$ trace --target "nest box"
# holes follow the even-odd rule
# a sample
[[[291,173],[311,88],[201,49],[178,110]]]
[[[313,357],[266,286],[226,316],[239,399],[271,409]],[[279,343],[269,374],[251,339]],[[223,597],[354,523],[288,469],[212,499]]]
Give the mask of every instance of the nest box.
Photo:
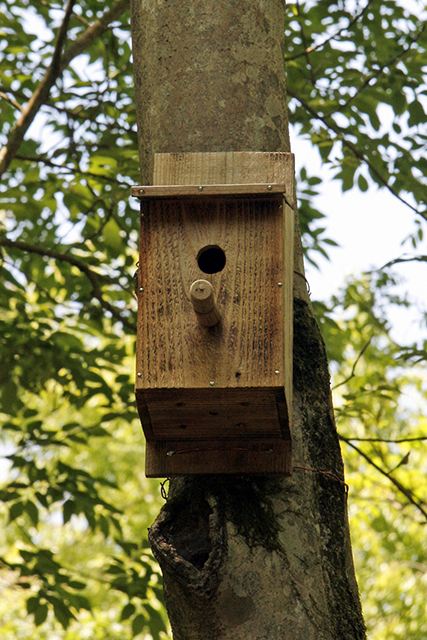
[[[291,153],[223,153],[156,154],[153,185],[132,187],[132,195],[141,200],[141,226],[139,266],[136,400],[146,440],[146,475],[152,477],[197,474],[231,474],[235,473],[286,474],[291,473],[291,434],[292,374],[294,172],[293,157]]]

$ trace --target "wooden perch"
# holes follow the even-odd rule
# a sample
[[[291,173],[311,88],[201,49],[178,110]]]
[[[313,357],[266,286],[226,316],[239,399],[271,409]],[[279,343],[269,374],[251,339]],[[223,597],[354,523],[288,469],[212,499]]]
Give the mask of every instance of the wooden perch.
[[[201,279],[194,282],[193,283],[190,288],[190,299],[199,322],[202,326],[209,327],[215,326],[220,321],[220,315],[215,303],[214,294],[212,286],[208,281]]]

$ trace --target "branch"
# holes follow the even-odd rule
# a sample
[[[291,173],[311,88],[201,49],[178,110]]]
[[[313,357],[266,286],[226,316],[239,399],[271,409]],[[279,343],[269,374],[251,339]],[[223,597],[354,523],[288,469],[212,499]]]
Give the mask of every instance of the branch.
[[[0,97],[12,105],[17,109],[22,112],[23,111],[23,107],[15,100],[3,92],[0,92]]]
[[[127,319],[122,317],[121,313],[115,308],[103,297],[98,278],[103,276],[99,276],[86,264],[70,255],[49,249],[35,246],[19,241],[14,241],[4,238],[0,238],[0,247],[2,246],[30,253],[34,253],[43,256],[50,257],[56,260],[68,263],[76,267],[79,271],[85,275],[92,285],[92,296],[99,301],[101,307],[108,311],[111,315],[125,326],[133,331],[136,331],[136,327],[132,322]]]
[[[14,158],[30,162],[41,163],[52,168],[59,169],[58,173],[55,175],[63,174],[80,175],[84,177],[92,177],[96,179],[127,187],[128,188],[134,184],[133,182],[129,183],[120,180],[116,177],[112,178],[106,175],[93,173],[93,172],[82,170],[77,167],[70,167],[65,164],[56,163],[46,157],[41,156],[30,156],[22,155],[17,153]]]
[[[417,256],[411,256],[406,258],[402,256],[402,257],[394,259],[390,261],[383,265],[379,271],[381,271],[384,269],[399,263],[404,263],[416,261],[417,262],[427,262],[427,255],[419,255]]]
[[[323,41],[317,45],[307,48],[302,52],[290,57],[285,57],[285,61],[294,60],[298,58],[322,48],[331,41],[340,39],[341,35],[349,30],[364,14],[369,7],[375,0],[368,0],[366,6],[357,14],[354,17],[347,26],[340,29],[335,33],[327,38]]]
[[[423,515],[427,521],[427,511],[423,507],[423,502],[418,499],[413,493],[413,492],[405,487],[396,479],[389,474],[392,472],[387,472],[379,466],[364,452],[360,448],[353,444],[349,438],[339,435],[339,439],[345,442],[356,451],[371,465],[381,474],[388,478],[393,485],[407,498],[409,502],[417,508]]]
[[[310,49],[307,45],[307,41],[303,26],[303,22],[301,19],[300,24],[301,37],[303,42],[304,47],[304,51],[302,55],[304,55],[306,59],[308,69],[309,69],[312,84],[315,86],[316,82],[315,72],[314,71],[309,54]],[[298,14],[301,15],[301,10],[299,0],[297,0]]]
[[[334,386],[331,390],[334,391],[334,390],[350,381],[355,375],[355,370],[358,363],[360,359],[370,344],[372,340],[372,336],[364,346],[358,355],[354,363],[350,374],[346,379]]]
[[[372,80],[377,80],[381,74],[383,74],[385,69],[394,65],[405,57],[405,56],[410,50],[414,43],[415,45],[424,33],[427,27],[427,22],[424,21],[421,28],[415,36],[409,38],[409,43],[406,47],[402,47],[402,50],[389,59],[376,71],[366,78],[362,84],[353,95],[348,98],[346,102],[327,114],[327,118],[336,113],[341,112],[361,94],[370,84]]]
[[[105,12],[105,14],[85,31],[78,39],[65,50],[61,60],[61,71],[65,69],[68,66],[72,59],[79,55],[86,49],[104,32],[111,22],[113,22],[119,18],[128,8],[130,4],[130,0],[118,0],[113,4],[112,8]]]
[[[351,437],[346,440],[347,442],[351,441],[364,442],[368,442],[391,443],[401,443],[421,441],[427,441],[427,436],[422,436],[418,437],[414,437],[395,439],[373,438],[363,438]]]
[[[34,92],[25,109],[22,110],[21,115],[15,124],[11,132],[8,142],[0,152],[0,176],[6,171],[11,162],[14,158],[22,142],[27,131],[34,119],[41,106],[48,98],[52,87],[61,73],[60,63],[62,50],[66,37],[69,23],[76,0],[68,0],[64,17],[58,35],[51,62],[42,80]]]
[[[130,0],[120,0],[89,28],[71,45],[65,51],[61,58],[61,54],[74,4],[77,0],[68,0],[64,18],[60,28],[51,63],[46,72],[44,77],[33,94],[26,107],[22,110],[22,114],[12,129],[8,142],[0,151],[0,178],[5,172],[16,155],[27,131],[34,119],[41,106],[48,100],[51,89],[63,71],[75,57],[81,54],[107,27],[110,23],[118,18],[127,8]]]
[[[383,185],[389,192],[405,205],[425,220],[426,220],[426,213],[421,212],[417,208],[413,206],[403,198],[399,194],[393,187],[389,185],[387,181],[379,172],[371,161],[352,143],[346,138],[338,126],[332,121],[328,121],[327,117],[321,115],[309,106],[310,105],[297,95],[293,93],[288,89],[287,93],[291,97],[297,100],[314,118],[319,120],[324,124],[326,128],[334,132],[341,141],[343,145],[350,149],[353,154],[368,166],[373,175],[377,177],[379,183]]]

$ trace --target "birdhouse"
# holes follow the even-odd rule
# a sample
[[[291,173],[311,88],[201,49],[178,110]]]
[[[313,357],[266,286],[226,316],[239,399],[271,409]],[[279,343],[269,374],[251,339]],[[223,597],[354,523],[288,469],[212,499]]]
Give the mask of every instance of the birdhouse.
[[[138,409],[146,439],[146,473],[149,478],[196,474],[291,474],[291,449],[293,278],[294,165],[291,153],[228,152],[224,153],[156,154],[153,185],[132,187],[132,195],[141,200],[141,223],[138,294],[138,320],[136,366],[136,396]]]

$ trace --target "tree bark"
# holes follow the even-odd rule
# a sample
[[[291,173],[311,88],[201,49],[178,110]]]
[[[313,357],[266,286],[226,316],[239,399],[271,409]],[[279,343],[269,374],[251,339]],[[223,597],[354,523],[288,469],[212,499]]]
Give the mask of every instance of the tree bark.
[[[341,456],[331,401],[328,367],[324,345],[312,312],[304,278],[300,235],[296,224],[295,253],[294,318],[293,476],[289,478],[242,476],[203,476],[172,479],[168,499],[150,531],[150,543],[163,571],[166,604],[175,640],[341,640],[366,638],[353,565],[347,516],[347,497]],[[273,0],[132,0],[132,28],[135,82],[142,183],[151,184],[154,152],[242,151],[289,151],[284,62],[284,2]]]

